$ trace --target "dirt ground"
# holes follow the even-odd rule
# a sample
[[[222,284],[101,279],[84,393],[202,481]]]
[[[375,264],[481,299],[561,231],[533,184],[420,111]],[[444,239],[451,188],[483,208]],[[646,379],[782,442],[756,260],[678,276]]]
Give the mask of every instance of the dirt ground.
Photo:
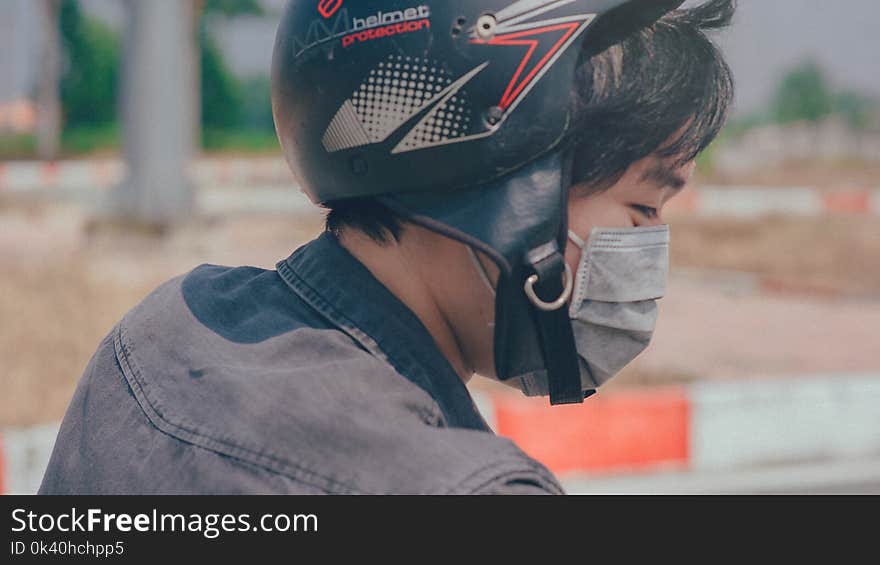
[[[880,219],[860,216],[836,216],[824,218],[789,218],[774,215],[761,221],[705,220],[673,220],[671,226],[671,262],[674,267],[732,271],[756,276],[765,291],[868,299],[880,297]]]
[[[639,386],[706,379],[783,376],[810,371],[864,371],[880,369],[874,336],[880,324],[880,220],[863,218],[798,219],[773,218],[759,222],[679,221],[673,224],[673,273],[670,294],[661,305],[661,324],[650,350],[619,377],[613,386]],[[88,214],[76,206],[0,202],[0,391],[0,427],[60,420],[75,386],[96,345],[121,316],[161,282],[203,263],[270,267],[320,231],[320,215],[292,219],[282,215],[240,216],[198,220],[163,237],[94,227]]]
[[[792,161],[754,171],[750,171],[736,174],[716,172],[709,174],[698,174],[695,178],[696,184],[762,186],[771,187],[813,187],[823,189],[848,188],[880,188],[880,163],[871,163],[860,161],[850,162],[843,160],[839,161]]]

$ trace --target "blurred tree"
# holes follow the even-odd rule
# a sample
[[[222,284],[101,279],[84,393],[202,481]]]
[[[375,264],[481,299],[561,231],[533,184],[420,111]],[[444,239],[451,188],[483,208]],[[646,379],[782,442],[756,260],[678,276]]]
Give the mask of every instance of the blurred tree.
[[[242,14],[258,15],[263,13],[262,8],[258,0],[203,0],[203,9],[205,13],[219,13],[227,16],[244,15]]]
[[[822,69],[814,62],[810,61],[805,63],[789,72],[783,79],[776,93],[773,107],[775,120],[780,123],[789,123],[797,121],[817,121],[833,112],[834,99]]]
[[[221,51],[208,30],[208,16],[215,15],[229,17],[241,15],[257,15],[262,13],[262,9],[257,0],[205,0],[200,4],[201,14],[199,21],[201,100],[201,124],[203,129],[233,128],[240,125],[246,104],[244,99],[245,95],[241,82],[235,77],[224,62]]]
[[[205,25],[200,25],[200,32],[201,102],[201,123],[203,128],[230,128],[238,125],[242,115],[243,97],[241,84],[228,68],[224,61],[220,50],[213,39],[207,31]]]
[[[271,104],[271,89],[269,76],[265,75],[248,78],[243,83],[243,113],[241,123],[244,128],[256,130],[274,131],[274,122]]]
[[[114,126],[117,120],[121,57],[121,41],[108,26],[85,15],[78,0],[39,0],[54,5],[60,34],[61,51],[60,72],[60,101],[65,129],[65,148],[68,142],[66,135],[74,130],[89,139],[115,137],[119,132]],[[212,17],[231,17],[243,15],[259,15],[264,12],[258,0],[194,0],[198,24],[194,32],[199,44],[199,67],[193,75],[193,91],[200,93],[196,115],[202,129],[226,130],[257,125],[271,127],[271,121],[266,119],[268,91],[263,83],[242,84],[226,65],[219,47],[209,32],[208,20]],[[49,72],[52,65],[44,64],[43,71]]]
[[[837,93],[834,97],[834,113],[843,117],[854,129],[864,129],[872,126],[872,119],[878,108],[877,102],[861,94],[855,92],[846,91]]]
[[[66,56],[61,84],[61,101],[67,126],[85,126],[106,125],[115,121],[117,116],[117,102],[120,56],[119,40],[110,28],[99,22],[84,16],[76,0],[64,0],[61,5],[60,20],[62,43]]]

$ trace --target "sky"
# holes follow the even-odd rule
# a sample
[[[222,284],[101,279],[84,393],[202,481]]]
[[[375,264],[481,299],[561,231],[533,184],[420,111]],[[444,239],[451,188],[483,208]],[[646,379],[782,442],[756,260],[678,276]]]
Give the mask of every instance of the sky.
[[[735,114],[742,115],[761,110],[770,100],[776,87],[787,70],[808,59],[817,60],[825,69],[835,87],[856,90],[880,98],[880,0],[739,0],[739,7],[733,26],[717,35],[717,41],[722,47],[733,70],[737,83]],[[274,37],[275,19],[243,18],[236,23],[221,24],[215,28],[225,40],[225,51],[228,61],[242,73],[249,74],[268,69]],[[284,1],[271,0],[276,6]]]
[[[825,68],[835,87],[854,90],[880,98],[880,0],[739,0],[739,8],[734,25],[717,37],[733,69],[737,84],[735,115],[743,115],[760,110],[767,104],[785,71],[808,59],[815,59]],[[229,22],[216,22],[213,28],[230,65],[241,75],[268,74],[277,16],[259,18],[243,17]],[[18,34],[10,34],[0,24],[0,72],[4,73],[0,86],[0,99],[24,91],[36,65],[12,64],[16,50],[7,48],[5,43],[14,35],[19,38],[17,43],[31,48],[39,42],[38,34],[25,32],[18,26]],[[87,10],[120,25],[123,17],[122,0],[80,0]],[[33,4],[32,0],[0,0],[0,20],[11,21],[3,17],[11,7]],[[275,14],[285,0],[264,0]]]
[[[880,98],[880,0],[740,0],[738,12],[733,26],[718,38],[733,69],[737,84],[736,112],[743,113],[759,110],[768,101],[784,73],[802,61],[812,58],[821,64],[836,87],[857,90]]]

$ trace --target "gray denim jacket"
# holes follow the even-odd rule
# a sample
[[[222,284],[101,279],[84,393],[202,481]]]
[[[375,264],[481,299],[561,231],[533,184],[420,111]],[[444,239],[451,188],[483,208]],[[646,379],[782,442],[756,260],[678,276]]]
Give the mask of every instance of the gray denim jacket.
[[[469,394],[420,321],[327,232],[277,265],[277,270],[201,266],[185,276],[166,282],[123,318],[100,345],[82,377],[63,422],[39,493],[44,494],[138,494],[329,493],[352,494],[417,493],[483,493],[562,494],[554,475],[506,439],[494,435],[476,409]]]

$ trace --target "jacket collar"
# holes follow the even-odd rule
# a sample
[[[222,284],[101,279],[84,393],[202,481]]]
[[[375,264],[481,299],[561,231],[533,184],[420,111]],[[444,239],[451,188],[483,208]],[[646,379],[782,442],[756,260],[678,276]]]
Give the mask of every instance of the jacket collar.
[[[424,390],[437,402],[449,426],[491,431],[477,410],[466,387],[448,361],[439,350],[430,334],[415,314],[374,277],[367,268],[346,250],[332,233],[326,231],[319,238],[300,248],[288,258],[277,265],[278,273],[300,298],[307,302],[341,330],[347,333],[373,354],[387,361],[403,376]]]

